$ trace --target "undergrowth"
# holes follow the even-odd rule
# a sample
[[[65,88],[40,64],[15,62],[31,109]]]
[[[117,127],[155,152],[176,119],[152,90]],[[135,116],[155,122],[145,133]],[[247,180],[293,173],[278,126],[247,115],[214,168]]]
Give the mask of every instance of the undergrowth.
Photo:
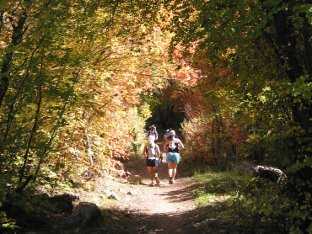
[[[195,180],[199,182],[200,186],[194,191],[195,200],[198,207],[205,207],[210,206],[220,208],[216,209],[210,209],[215,211],[209,215],[222,220],[236,225],[243,226],[245,230],[258,230],[265,230],[264,233],[288,233],[290,226],[288,218],[292,203],[287,197],[283,189],[283,186],[246,175],[240,173],[235,171],[223,171],[211,170],[204,172],[198,172],[193,176]],[[253,233],[258,233],[257,231]]]

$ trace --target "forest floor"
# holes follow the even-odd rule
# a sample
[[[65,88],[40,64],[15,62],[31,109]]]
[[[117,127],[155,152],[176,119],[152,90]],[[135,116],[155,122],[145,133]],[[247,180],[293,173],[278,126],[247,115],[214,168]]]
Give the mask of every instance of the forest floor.
[[[130,181],[122,177],[106,175],[84,184],[84,188],[78,187],[70,192],[80,198],[74,202],[75,208],[84,203],[85,207],[77,216],[74,211],[68,214],[59,214],[51,225],[39,227],[35,220],[22,216],[27,225],[27,229],[22,229],[18,232],[9,232],[7,233],[46,234],[69,234],[73,233],[84,234],[194,234],[217,234],[221,233],[236,234],[252,234],[279,233],[270,227],[259,222],[246,222],[249,218],[241,213],[232,202],[237,189],[244,180],[244,176],[231,171],[208,170],[206,165],[201,172],[193,173],[195,168],[200,171],[199,166],[188,164],[180,165],[177,180],[173,185],[168,183],[166,164],[162,164],[159,169],[159,175],[161,182],[160,186],[151,187],[143,159],[134,159],[124,165],[123,171],[129,171],[137,180]],[[34,197],[32,202],[37,206]],[[65,191],[59,191],[59,195]]]
[[[144,165],[144,160],[133,160],[125,166],[132,174],[139,175],[142,180],[140,184],[130,184],[125,180],[114,178],[103,178],[96,181],[94,191],[80,194],[80,200],[97,204],[102,209],[103,219],[103,226],[88,231],[85,233],[104,233],[155,234],[167,233],[171,234],[178,233],[182,234],[201,233],[251,233],[250,230],[244,230],[234,224],[233,220],[224,219],[217,214],[226,209],[223,203],[227,199],[221,194],[210,203],[206,203],[204,207],[198,207],[195,203],[195,191],[201,186],[200,182],[196,180],[180,168],[180,172],[175,184],[168,184],[166,165],[162,164],[159,169],[159,175],[161,182],[160,187],[149,187],[150,181],[147,176]],[[104,199],[103,193],[107,196],[113,196],[110,200]],[[84,233],[83,231],[78,233]]]

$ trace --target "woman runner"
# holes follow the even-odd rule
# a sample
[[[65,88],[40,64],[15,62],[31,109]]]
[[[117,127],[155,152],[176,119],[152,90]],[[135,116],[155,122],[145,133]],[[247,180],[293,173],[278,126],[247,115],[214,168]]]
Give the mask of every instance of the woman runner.
[[[147,170],[151,179],[151,181],[150,186],[154,186],[154,178],[158,187],[160,185],[160,181],[158,177],[158,167],[159,163],[160,151],[159,146],[154,142],[150,142],[145,146],[144,151],[144,155],[146,159],[146,162]]]
[[[149,128],[147,135],[149,143],[150,142],[154,142],[158,140],[158,133],[155,125],[151,125]]]
[[[180,139],[176,137],[175,131],[173,130],[172,129],[169,133],[169,136],[167,137],[167,141],[165,144],[165,150],[167,153],[167,155],[166,160],[168,164],[168,168],[169,182],[171,184],[175,182],[175,178],[177,173],[177,167],[181,159],[180,152],[180,150],[184,148],[184,146]]]

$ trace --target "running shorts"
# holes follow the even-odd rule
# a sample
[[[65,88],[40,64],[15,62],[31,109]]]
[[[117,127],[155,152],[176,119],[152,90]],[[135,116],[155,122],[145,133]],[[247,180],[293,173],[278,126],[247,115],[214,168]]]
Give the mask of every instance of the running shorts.
[[[159,160],[157,159],[146,159],[146,166],[149,167],[155,167],[159,166]]]
[[[181,157],[179,153],[175,152],[168,152],[167,154],[166,161],[169,163],[174,163],[178,164],[181,160]]]

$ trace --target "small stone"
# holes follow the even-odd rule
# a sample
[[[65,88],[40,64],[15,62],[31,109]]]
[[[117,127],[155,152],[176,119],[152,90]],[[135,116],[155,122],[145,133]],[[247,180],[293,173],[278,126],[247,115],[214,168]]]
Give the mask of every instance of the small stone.
[[[120,218],[114,215],[113,214],[112,219],[113,219],[117,221],[121,220],[120,219]]]
[[[111,192],[107,195],[108,199],[118,200],[118,199],[117,195],[113,192]]]
[[[132,175],[128,177],[127,180],[130,184],[136,184],[134,185],[142,184],[142,177],[139,175]]]
[[[127,195],[133,195],[133,194],[130,190],[129,192],[128,190]]]
[[[200,223],[204,223],[215,222],[218,220],[214,218],[209,218],[207,219],[206,219]]]
[[[139,230],[140,231],[142,231],[146,229],[146,225],[144,225],[140,227]]]
[[[200,227],[201,224],[199,223],[194,223],[192,226],[196,228]]]

